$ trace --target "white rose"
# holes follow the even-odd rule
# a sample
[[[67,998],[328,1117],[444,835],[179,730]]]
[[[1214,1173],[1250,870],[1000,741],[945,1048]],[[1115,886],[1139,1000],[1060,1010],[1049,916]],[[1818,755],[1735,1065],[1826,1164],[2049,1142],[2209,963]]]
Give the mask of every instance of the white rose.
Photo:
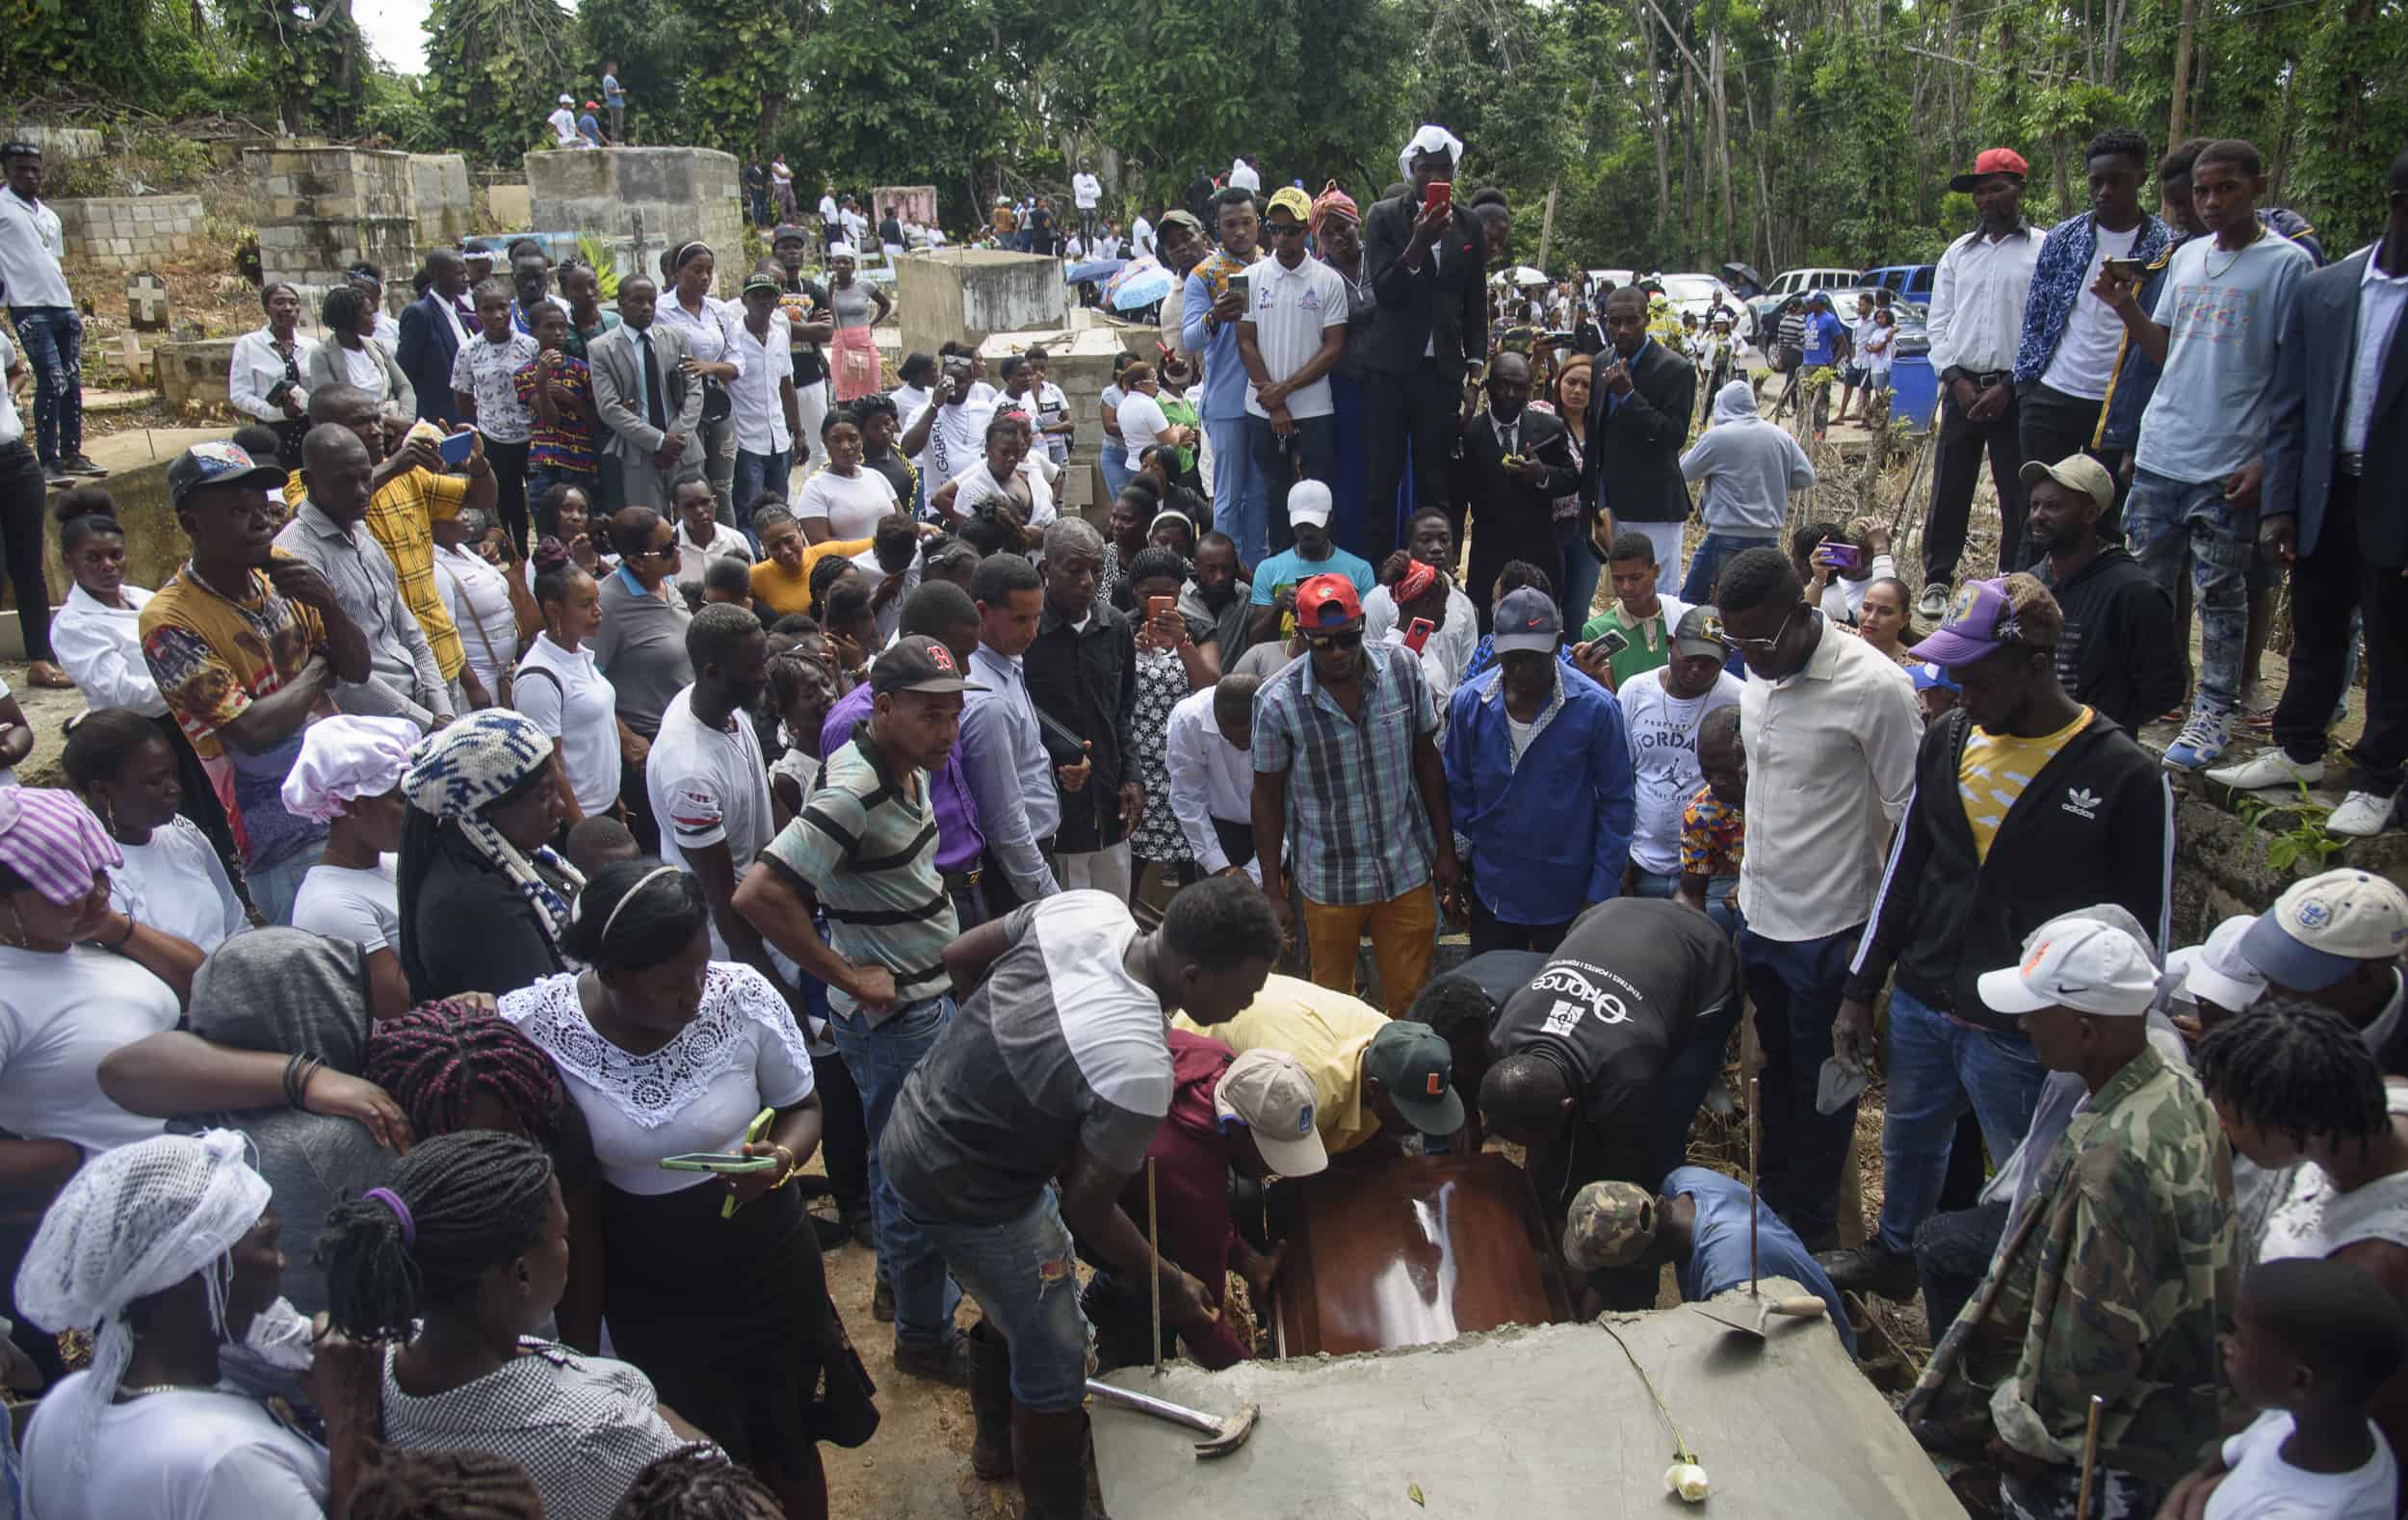
[[[1665,1487],[1686,1502],[1696,1504],[1704,1502],[1710,1494],[1710,1481],[1703,1467],[1692,1462],[1682,1461],[1673,1463],[1664,1474]]]

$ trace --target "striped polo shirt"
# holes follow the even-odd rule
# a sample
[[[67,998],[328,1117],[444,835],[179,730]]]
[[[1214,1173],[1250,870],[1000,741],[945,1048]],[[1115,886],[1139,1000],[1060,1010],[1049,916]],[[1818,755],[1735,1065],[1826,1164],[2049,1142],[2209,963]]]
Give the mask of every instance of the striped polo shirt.
[[[885,965],[894,975],[898,1000],[885,1010],[860,1009],[841,989],[828,988],[831,1007],[841,1013],[863,1012],[873,1027],[904,1008],[941,994],[950,983],[940,953],[956,934],[956,917],[936,865],[937,832],[926,778],[916,771],[898,775],[877,751],[863,723],[855,726],[851,741],[828,756],[820,784],[795,818],[760,856],[809,889],[825,912],[831,946],[850,959]]]

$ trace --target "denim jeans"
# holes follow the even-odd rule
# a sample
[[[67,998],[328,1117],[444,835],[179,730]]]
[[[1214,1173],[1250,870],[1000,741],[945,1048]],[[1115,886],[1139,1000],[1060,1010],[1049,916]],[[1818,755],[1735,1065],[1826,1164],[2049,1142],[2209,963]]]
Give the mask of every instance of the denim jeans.
[[[1747,537],[1709,530],[1692,555],[1678,595],[1681,601],[1692,606],[1714,604],[1715,585],[1724,563],[1739,554],[1753,547],[1777,546],[1777,537]]]
[[[902,1211],[899,1198],[883,1175],[878,1142],[903,1083],[950,1021],[955,1006],[949,994],[902,1008],[875,1027],[858,1011],[829,1010],[830,1035],[860,1090],[868,1139],[867,1167],[881,1275],[893,1286],[898,1342],[942,1346],[954,1337],[953,1320],[960,1294],[947,1278],[944,1261]]]
[[[793,455],[791,448],[767,454],[757,454],[739,448],[735,457],[732,490],[734,514],[729,523],[749,534],[752,504],[763,489],[771,489],[781,499],[786,497]]]
[[[2046,1074],[2024,1036],[1969,1027],[1929,1007],[1903,988],[1893,987],[1889,1008],[1886,1069],[1888,1095],[1883,1136],[1885,1190],[1877,1242],[1886,1250],[1902,1253],[1912,1250],[1918,1230],[1935,1211],[1948,1169],[1956,1121],[1970,1107],[1978,1119],[1992,1162],[2002,1162],[2025,1137]]]
[[[1828,936],[1793,942],[1769,939],[1749,928],[1739,936],[1743,975],[1764,1057],[1761,1094],[1764,1103],[1762,1197],[1813,1248],[1835,1229],[1841,1170],[1848,1157],[1858,1103],[1851,1101],[1832,1115],[1819,1114],[1815,1103],[1820,1067],[1834,1053],[1832,1026],[1862,925]]]
[[[1555,525],[1557,555],[1557,585],[1559,609],[1567,633],[1576,637],[1590,616],[1603,568],[1591,551],[1582,516],[1557,520]]]
[[[327,847],[321,838],[270,867],[246,867],[244,877],[252,904],[271,926],[289,926],[300,886],[309,870],[321,860]]]
[[[2207,715],[2227,715],[2238,704],[2246,644],[2246,573],[2256,552],[2259,511],[2238,510],[2224,499],[2222,481],[2180,482],[2138,468],[2125,507],[2127,545],[2172,599],[2187,555],[2194,604],[2201,626],[2202,655],[2194,710]]]
[[[1132,477],[1126,462],[1125,447],[1113,439],[1106,438],[1098,460],[1111,500],[1115,500]]]
[[[46,467],[82,454],[83,417],[80,360],[83,327],[79,314],[72,306],[10,307],[20,343],[38,380],[33,405],[37,452]]]
[[[1710,878],[1706,895],[1708,916],[1716,926],[1735,938],[1744,927],[1744,920],[1737,908],[1726,901],[1736,890],[1739,878],[1735,876]],[[1634,874],[1634,888],[1629,896],[1670,900],[1677,895],[1681,878],[1679,873],[1655,873],[1637,867]]]
[[[937,1256],[939,1276],[948,1267],[977,1300],[987,1322],[1001,1330],[1008,1346],[1012,1401],[1039,1414],[1070,1412],[1082,1406],[1093,1351],[1093,1333],[1081,1306],[1074,1242],[1049,1185],[1018,1218],[996,1223],[950,1221],[902,1206],[900,1211],[911,1232]],[[901,1329],[901,1287],[898,1283],[898,1325]]]
[[[1243,417],[1202,421],[1215,457],[1212,486],[1214,527],[1235,540],[1242,563],[1252,566],[1268,556],[1265,483],[1249,452],[1248,420]]]
[[[1275,432],[1269,420],[1248,415],[1245,423],[1247,443],[1263,507],[1260,518],[1269,552],[1281,552],[1295,545],[1287,510],[1289,490],[1297,479],[1299,463],[1302,477],[1328,485],[1334,480],[1336,463],[1336,421],[1331,415],[1296,419],[1294,433],[1286,439]]]

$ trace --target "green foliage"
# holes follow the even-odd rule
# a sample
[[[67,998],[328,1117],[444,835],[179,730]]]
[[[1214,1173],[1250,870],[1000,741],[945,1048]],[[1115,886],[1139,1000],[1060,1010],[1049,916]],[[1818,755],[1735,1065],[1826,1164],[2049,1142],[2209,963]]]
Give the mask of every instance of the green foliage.
[[[2290,872],[2306,878],[2323,870],[2329,857],[2343,848],[2344,841],[2328,833],[2324,826],[2333,810],[2315,801],[2305,783],[2295,783],[2298,799],[2277,800],[2254,794],[2235,794],[2234,809],[2245,826],[2264,835],[2264,850],[2268,867],[2279,873]]]
[[[599,238],[581,231],[578,235],[579,256],[586,265],[595,271],[598,299],[604,302],[615,301],[619,278],[611,252]]]
[[[434,0],[427,20],[429,67],[423,95],[427,123],[436,140],[482,162],[514,166],[527,147],[551,141],[545,120],[558,97],[588,72],[578,64],[581,45],[573,17],[555,0]]]
[[[698,32],[719,43],[713,65],[689,79],[684,100],[698,128],[695,142],[748,156],[765,155],[795,83],[800,46],[813,11],[807,0],[684,0],[684,9]]]
[[[374,67],[347,0],[331,0],[315,11],[303,0],[221,0],[217,12],[226,33],[242,55],[247,68],[264,84],[287,131],[345,137],[355,131],[364,86]]]

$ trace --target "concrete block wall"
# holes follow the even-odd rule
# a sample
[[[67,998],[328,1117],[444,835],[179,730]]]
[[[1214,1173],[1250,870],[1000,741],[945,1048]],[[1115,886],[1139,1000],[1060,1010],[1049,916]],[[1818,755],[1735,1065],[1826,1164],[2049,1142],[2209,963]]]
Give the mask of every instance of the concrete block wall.
[[[1064,480],[1058,488],[1060,510],[1082,515],[1102,531],[1111,509],[1097,465],[1105,441],[1100,419],[1100,396],[1110,383],[1113,362],[1122,352],[1141,352],[1137,341],[1144,329],[1097,328],[1080,330],[1050,329],[991,334],[979,345],[990,376],[996,375],[1001,359],[1040,346],[1047,351],[1050,378],[1064,393],[1071,420],[1077,425]]]
[[[935,352],[945,340],[982,343],[992,334],[1056,330],[1067,327],[1068,293],[1057,259],[994,250],[947,249],[898,261],[896,294],[905,352]]]
[[[243,160],[250,200],[257,217],[263,276],[302,286],[305,298],[340,281],[344,268],[365,259],[392,272],[410,270],[417,261],[416,201],[409,154],[335,146],[303,147],[281,145],[246,151]]]
[[[48,203],[59,214],[66,253],[108,267],[128,270],[145,268],[191,253],[200,245],[205,212],[200,197],[191,194],[53,200]]]
[[[469,171],[462,154],[410,154],[408,158],[417,245],[422,249],[454,244],[474,230]]]
[[[622,275],[638,269],[656,277],[658,251],[696,238],[711,245],[715,254],[717,289],[731,297],[743,278],[743,223],[736,158],[717,150],[673,146],[596,150],[531,151],[524,156],[532,223],[538,227],[582,229],[597,233],[616,250]]]
[[[46,160],[60,160],[99,157],[104,149],[104,135],[99,129],[60,127],[28,123],[18,123],[0,128],[0,141],[30,143],[41,149]]]
[[[159,389],[171,413],[179,418],[232,419],[228,382],[234,337],[156,344],[153,356]]]

